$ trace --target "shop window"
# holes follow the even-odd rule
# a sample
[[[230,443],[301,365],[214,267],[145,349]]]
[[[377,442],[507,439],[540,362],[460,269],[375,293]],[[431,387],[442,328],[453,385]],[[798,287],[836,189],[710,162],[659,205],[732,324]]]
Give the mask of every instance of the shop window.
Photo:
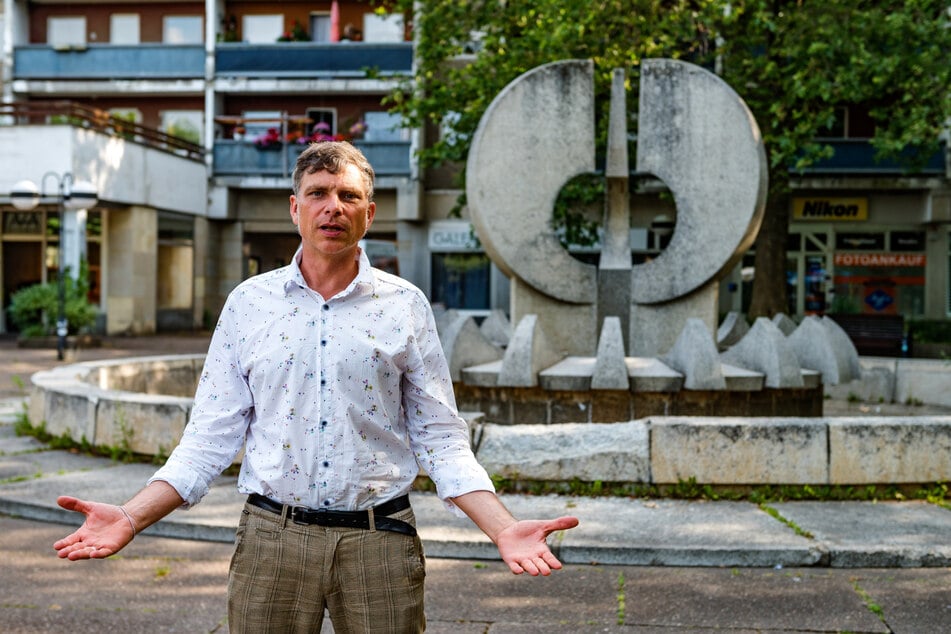
[[[924,309],[926,256],[922,254],[878,253],[836,253],[835,258],[835,276],[834,281],[835,295],[838,312],[849,312],[873,314],[900,314],[908,318],[923,317]]]
[[[434,253],[432,257],[432,302],[449,308],[464,309],[490,309],[490,259],[483,253]]]
[[[140,18],[138,14],[123,14],[115,13],[110,15],[110,43],[118,45],[134,45],[140,43]]]
[[[826,233],[815,232],[811,233],[808,233],[803,236],[803,251],[812,253],[821,252],[823,253],[827,251],[828,237]]]
[[[160,211],[158,221],[158,273],[156,307],[160,309],[189,309],[192,305],[194,274],[194,249],[193,245],[194,229],[194,219],[188,216]]]
[[[177,16],[172,15],[163,17],[163,42],[167,44],[199,44],[203,43],[203,18],[200,16]]]

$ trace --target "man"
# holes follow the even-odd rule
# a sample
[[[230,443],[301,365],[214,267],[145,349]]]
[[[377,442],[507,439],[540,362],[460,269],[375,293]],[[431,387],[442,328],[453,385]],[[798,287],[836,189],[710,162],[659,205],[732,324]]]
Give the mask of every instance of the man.
[[[358,243],[374,220],[373,170],[361,152],[347,143],[315,143],[300,155],[294,174],[289,213],[301,236],[302,245],[289,266],[246,280],[231,293],[219,318],[196,394],[192,416],[179,446],[139,493],[121,507],[60,497],[61,507],[86,514],[84,526],[53,545],[60,556],[71,560],[108,557],[129,543],[137,533],[181,506],[198,503],[212,482],[245,446],[238,488],[249,496],[239,524],[229,578],[229,625],[232,632],[318,631],[326,606],[337,632],[415,632],[423,630],[423,553],[406,496],[421,466],[450,510],[468,515],[495,543],[514,574],[546,575],[562,566],[544,542],[551,532],[577,526],[577,518],[518,521],[501,505],[488,476],[471,453],[466,424],[457,415],[449,374],[428,303],[420,291],[402,279],[371,268]]]

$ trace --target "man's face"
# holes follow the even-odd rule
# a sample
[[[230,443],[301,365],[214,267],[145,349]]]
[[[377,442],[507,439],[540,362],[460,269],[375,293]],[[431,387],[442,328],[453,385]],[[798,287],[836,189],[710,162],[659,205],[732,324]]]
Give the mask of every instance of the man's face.
[[[356,166],[350,165],[337,174],[321,171],[304,175],[297,195],[290,195],[290,213],[293,221],[298,227],[305,249],[311,249],[328,256],[340,255],[353,250],[359,240],[363,238],[375,215],[375,203],[368,201],[364,178]]]

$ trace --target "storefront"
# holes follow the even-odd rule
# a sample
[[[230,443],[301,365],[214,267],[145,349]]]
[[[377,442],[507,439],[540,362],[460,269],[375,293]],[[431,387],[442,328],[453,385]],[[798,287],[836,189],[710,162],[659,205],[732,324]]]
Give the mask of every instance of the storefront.
[[[508,280],[493,264],[481,247],[470,222],[462,220],[438,220],[430,223],[428,231],[428,249],[431,255],[431,300],[434,306],[469,311],[475,314],[487,314],[491,308],[508,308]]]
[[[944,286],[943,276],[934,276],[935,268],[929,267],[929,229],[921,223],[924,196],[891,194],[874,197],[794,197],[787,254],[787,283],[790,314],[802,315],[832,313],[897,314],[909,320],[928,316],[927,288],[929,277],[941,277]]]
[[[0,332],[11,332],[14,328],[6,311],[9,306],[12,295],[23,288],[41,283],[54,282],[57,278],[61,253],[60,244],[60,213],[52,209],[41,207],[31,211],[7,210],[2,212],[0,226],[0,261],[2,265],[2,310],[0,314]],[[84,212],[85,240],[77,242],[80,249],[77,260],[86,263],[89,286],[89,297],[91,304],[100,305],[102,295],[101,252],[103,229],[103,214],[98,211]],[[79,271],[70,271],[73,276],[77,275]]]

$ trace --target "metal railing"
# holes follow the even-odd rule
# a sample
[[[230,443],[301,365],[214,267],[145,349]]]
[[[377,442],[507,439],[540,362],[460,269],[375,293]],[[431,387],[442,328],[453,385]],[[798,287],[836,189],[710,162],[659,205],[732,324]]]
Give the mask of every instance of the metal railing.
[[[0,125],[67,125],[96,131],[109,136],[121,138],[155,149],[198,161],[204,161],[205,151],[203,147],[183,139],[111,114],[107,111],[91,107],[72,101],[45,101],[43,102],[20,102],[8,104],[0,104]]]
[[[219,133],[215,139],[213,151],[213,171],[216,176],[262,175],[267,176],[290,177],[299,154],[314,140],[346,140],[361,149],[374,168],[375,173],[379,176],[405,176],[410,174],[411,142],[402,140],[380,140],[353,138],[347,134],[324,135],[312,133],[308,134],[314,121],[304,115],[285,114],[278,118],[249,118],[225,115],[214,118]],[[248,134],[248,129],[253,126],[269,130],[266,134]]]

